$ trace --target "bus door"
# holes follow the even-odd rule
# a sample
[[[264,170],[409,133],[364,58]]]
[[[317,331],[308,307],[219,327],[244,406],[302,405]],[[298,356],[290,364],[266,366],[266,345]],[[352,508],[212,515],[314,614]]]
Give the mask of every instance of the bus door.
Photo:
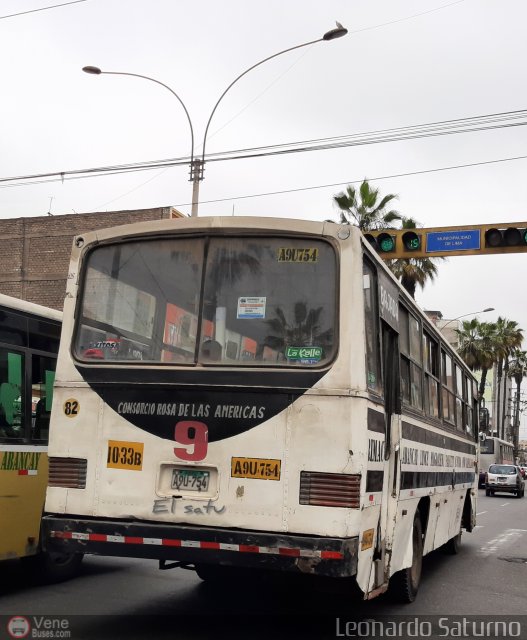
[[[378,278],[381,354],[385,419],[384,476],[381,505],[372,565],[372,571],[368,592],[373,597],[386,589],[389,577],[389,569],[396,518],[397,507],[401,428],[401,404],[399,350],[399,336],[398,313],[399,309],[398,288],[380,271]]]

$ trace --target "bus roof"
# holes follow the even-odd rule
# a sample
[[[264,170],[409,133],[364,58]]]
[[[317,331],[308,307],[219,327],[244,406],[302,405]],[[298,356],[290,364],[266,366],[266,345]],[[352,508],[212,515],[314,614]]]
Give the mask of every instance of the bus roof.
[[[6,307],[10,309],[61,322],[62,320],[62,312],[41,305],[17,298],[5,295],[0,293],[0,307]]]

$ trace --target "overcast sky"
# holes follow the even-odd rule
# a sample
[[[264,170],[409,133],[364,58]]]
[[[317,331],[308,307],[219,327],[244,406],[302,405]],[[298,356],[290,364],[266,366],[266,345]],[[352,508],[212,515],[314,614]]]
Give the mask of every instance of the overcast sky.
[[[213,153],[331,137],[527,109],[527,86],[525,79],[527,3],[523,0],[269,0],[263,2],[202,0],[194,3],[177,0],[88,0],[42,11],[33,11],[64,0],[0,0],[0,49],[2,57],[2,99],[0,103],[0,178],[190,156],[190,127],[181,104],[164,88],[141,78],[82,74],[83,65],[150,76],[170,87],[183,100],[194,126],[196,151],[200,150],[207,120],[219,96],[242,71],[276,52],[319,38],[338,21],[350,30],[346,38],[322,42],[280,56],[247,73],[227,94],[213,117],[207,140],[207,152]],[[398,194],[396,209],[427,227],[525,221],[525,159],[496,163],[492,161],[527,155],[527,127],[517,127],[260,158],[207,163],[200,194],[200,215],[275,216],[318,220],[339,218],[331,198],[348,184],[367,178],[383,192]],[[173,206],[190,214],[191,188],[186,165],[162,170],[13,187],[0,184],[0,218],[17,217]],[[439,309],[447,319],[492,307],[496,310],[478,317],[492,322],[500,315],[518,322],[527,332],[527,306],[522,292],[527,254],[454,258],[440,264],[437,281],[415,295],[422,308]],[[420,174],[416,172],[484,162],[489,164]]]

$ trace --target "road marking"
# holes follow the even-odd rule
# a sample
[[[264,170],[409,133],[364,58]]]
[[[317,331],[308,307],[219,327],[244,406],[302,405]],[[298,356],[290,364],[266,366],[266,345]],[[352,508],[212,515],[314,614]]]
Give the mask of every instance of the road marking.
[[[476,514],[477,516],[487,513],[487,511],[484,511],[480,512]]]
[[[508,529],[488,542],[479,549],[479,553],[484,554],[495,553],[502,545],[509,544],[516,542],[518,538],[521,538],[523,533],[527,532],[527,530],[521,529]]]
[[[503,507],[508,505],[511,503],[504,503],[499,506]]]

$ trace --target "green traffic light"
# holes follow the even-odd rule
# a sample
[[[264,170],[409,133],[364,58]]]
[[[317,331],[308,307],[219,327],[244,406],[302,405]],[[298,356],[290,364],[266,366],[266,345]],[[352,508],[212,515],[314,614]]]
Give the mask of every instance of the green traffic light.
[[[402,237],[404,246],[406,250],[411,251],[415,251],[421,249],[421,241],[420,237],[417,233],[409,231],[409,232],[404,233]]]
[[[386,233],[381,233],[377,238],[379,248],[383,253],[390,252],[395,250],[395,241],[394,237]]]

